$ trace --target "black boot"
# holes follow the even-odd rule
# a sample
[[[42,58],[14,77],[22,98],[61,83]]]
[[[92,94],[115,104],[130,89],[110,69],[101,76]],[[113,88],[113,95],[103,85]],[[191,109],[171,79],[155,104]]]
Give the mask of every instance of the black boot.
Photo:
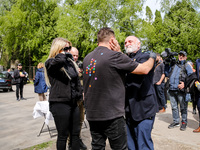
[[[192,114],[196,114],[196,109],[193,109],[193,110]]]
[[[81,138],[79,139],[80,143],[80,150],[87,150],[87,146],[83,143]]]

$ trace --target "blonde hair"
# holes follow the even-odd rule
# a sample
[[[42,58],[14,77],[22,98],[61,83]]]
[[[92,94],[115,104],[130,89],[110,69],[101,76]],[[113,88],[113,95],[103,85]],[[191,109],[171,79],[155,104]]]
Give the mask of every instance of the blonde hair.
[[[58,37],[60,38],[55,38],[52,43],[49,56],[48,59],[50,58],[54,58],[58,53],[59,55],[59,51],[63,48],[64,48],[67,43],[70,45],[68,46],[72,46],[72,43],[66,39],[62,38]]]
[[[72,43],[66,39],[59,37],[57,38],[55,38],[52,43],[50,51],[48,58],[48,59],[53,58],[58,54],[59,54],[60,50],[65,47],[65,46],[68,42],[69,46],[72,46]],[[49,88],[51,86],[49,80],[47,73],[46,67],[44,65],[45,79],[46,83]],[[66,70],[65,71],[64,67],[62,67],[61,70],[65,72],[65,73],[71,81],[71,77],[68,74]],[[72,61],[75,67],[77,72],[78,72],[78,67],[76,63],[71,59],[69,58],[70,61]]]
[[[43,68],[44,68],[44,63],[40,62],[37,66],[38,69]]]

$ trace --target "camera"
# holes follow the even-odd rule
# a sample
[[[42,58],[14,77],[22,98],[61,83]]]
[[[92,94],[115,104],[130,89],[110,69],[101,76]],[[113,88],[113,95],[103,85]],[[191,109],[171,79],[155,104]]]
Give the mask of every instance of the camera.
[[[83,69],[83,64],[84,63],[80,62],[79,61],[78,66],[80,69]]]
[[[165,51],[162,52],[161,55],[164,59],[165,64],[171,64],[172,65],[176,63],[176,58],[173,56],[178,56],[178,53],[176,52],[171,52],[171,49],[169,48],[165,48]]]

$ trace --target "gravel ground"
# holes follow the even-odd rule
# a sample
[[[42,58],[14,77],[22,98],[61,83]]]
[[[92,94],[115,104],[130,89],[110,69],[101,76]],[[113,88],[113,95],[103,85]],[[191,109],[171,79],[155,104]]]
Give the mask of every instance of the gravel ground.
[[[44,118],[41,117],[34,120],[32,116],[34,104],[38,101],[38,95],[34,93],[34,89],[33,85],[29,84],[24,86],[24,96],[27,100],[16,101],[15,92],[4,92],[0,91],[0,112],[1,116],[0,121],[0,150],[20,150],[39,144],[49,141],[54,141],[53,145],[45,149],[48,150],[56,150],[56,146],[55,142],[57,137],[55,136],[51,138],[48,132],[42,133],[39,137],[37,136],[39,132],[44,121]],[[168,107],[165,113],[157,114],[152,132],[152,136],[154,143],[155,150],[200,150],[200,143],[199,141],[200,133],[193,133],[192,131],[197,128],[198,124],[198,114],[193,115],[191,106],[188,107],[188,125],[186,131],[180,131],[179,127],[172,129],[168,129],[168,125],[172,122],[171,108],[169,103]],[[88,123],[86,120],[87,128],[82,129],[82,136],[83,142],[87,145],[88,149],[91,149],[91,140]],[[52,128],[56,128],[52,119],[48,125]],[[107,142],[106,150],[110,150],[109,143]],[[53,134],[56,134],[56,131],[52,131]],[[14,91],[16,86],[13,86]]]

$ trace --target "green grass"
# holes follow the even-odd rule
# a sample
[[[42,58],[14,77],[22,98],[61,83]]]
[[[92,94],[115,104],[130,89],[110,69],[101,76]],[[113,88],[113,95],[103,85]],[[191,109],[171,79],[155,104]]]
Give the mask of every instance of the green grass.
[[[52,143],[55,143],[55,141],[51,141],[43,143],[27,148],[22,150],[41,150],[45,148],[50,147],[54,144]]]

